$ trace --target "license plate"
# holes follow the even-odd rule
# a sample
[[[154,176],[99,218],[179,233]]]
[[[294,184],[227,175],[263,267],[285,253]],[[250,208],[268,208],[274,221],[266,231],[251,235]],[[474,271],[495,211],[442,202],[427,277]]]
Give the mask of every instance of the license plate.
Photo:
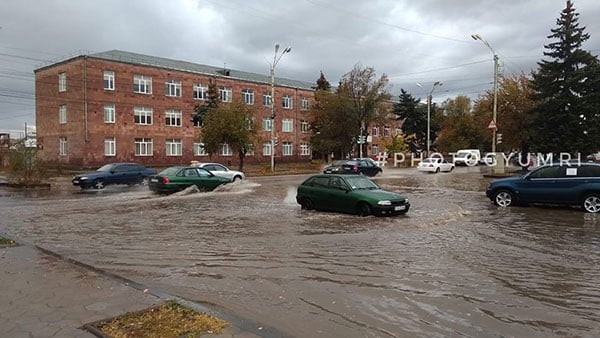
[[[406,206],[404,205],[400,205],[402,206],[397,206],[393,209],[396,211],[398,211],[405,210]]]
[[[151,182],[158,182],[158,179],[154,178],[150,179]]]

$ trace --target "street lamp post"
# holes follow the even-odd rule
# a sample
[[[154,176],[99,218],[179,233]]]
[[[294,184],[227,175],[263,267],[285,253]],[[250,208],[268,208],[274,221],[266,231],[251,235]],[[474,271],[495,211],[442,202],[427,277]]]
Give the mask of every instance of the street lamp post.
[[[475,40],[478,40],[485,44],[489,48],[493,55],[494,65],[494,73],[493,96],[493,113],[492,120],[496,126],[498,125],[497,116],[497,106],[498,84],[498,56],[494,50],[486,40],[482,38],[479,34],[474,34],[470,36]],[[496,147],[497,139],[496,141],[497,133],[497,126],[492,129],[492,153],[496,153]]]
[[[271,171],[274,172],[275,164],[275,101],[275,68],[277,64],[283,55],[283,54],[291,52],[291,46],[286,48],[278,55],[279,48],[279,44],[275,44],[275,51],[272,64],[270,64],[271,95]]]
[[[432,95],[436,87],[444,85],[441,81],[437,81],[433,84],[432,88],[427,97],[427,156],[429,156],[430,152],[430,147],[431,143],[430,138],[431,114]],[[417,83],[417,86],[422,87],[421,83]]]

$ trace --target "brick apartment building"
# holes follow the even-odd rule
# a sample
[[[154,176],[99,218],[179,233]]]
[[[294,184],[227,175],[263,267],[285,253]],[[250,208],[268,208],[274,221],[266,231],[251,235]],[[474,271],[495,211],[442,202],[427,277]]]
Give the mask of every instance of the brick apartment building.
[[[110,162],[131,161],[153,166],[163,166],[210,160],[199,140],[201,128],[194,125],[191,119],[195,106],[207,99],[209,79],[213,79],[218,87],[222,104],[238,99],[256,107],[255,121],[259,126],[259,144],[254,145],[254,152],[247,155],[245,162],[270,163],[271,152],[271,89],[269,76],[114,50],[95,54],[79,56],[35,70],[36,86],[36,123],[39,158],[50,164],[72,167],[94,167]],[[275,132],[278,144],[275,148],[276,161],[310,161],[308,111],[315,94],[311,83],[277,78],[275,92]],[[228,164],[237,163],[238,157],[223,143],[218,155],[214,153],[211,160]]]

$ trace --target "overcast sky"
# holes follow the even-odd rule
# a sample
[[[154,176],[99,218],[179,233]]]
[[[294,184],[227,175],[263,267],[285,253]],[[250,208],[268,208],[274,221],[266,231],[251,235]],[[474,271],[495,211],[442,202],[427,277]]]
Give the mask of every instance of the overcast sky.
[[[551,41],[547,38],[566,4],[566,0],[374,0],[370,1],[338,0],[106,0],[99,1],[67,0],[5,0],[0,11],[0,132],[23,132],[25,124],[35,126],[34,69],[74,56],[116,49],[263,74],[267,75],[274,56],[274,45],[291,46],[292,52],[283,56],[276,67],[276,76],[315,82],[321,70],[333,86],[357,64],[375,69],[378,75],[386,74],[390,79],[389,91],[396,97],[402,87],[415,97],[425,100],[435,81],[441,81],[444,85],[435,89],[433,96],[435,103],[464,94],[474,99],[493,87],[493,53],[480,41],[473,40],[470,35],[479,33],[499,55],[501,73],[509,75],[522,73],[529,74],[543,57],[544,45]],[[579,23],[592,36],[582,47],[596,55],[600,54],[600,5],[597,0],[573,0],[574,6],[579,15]]]

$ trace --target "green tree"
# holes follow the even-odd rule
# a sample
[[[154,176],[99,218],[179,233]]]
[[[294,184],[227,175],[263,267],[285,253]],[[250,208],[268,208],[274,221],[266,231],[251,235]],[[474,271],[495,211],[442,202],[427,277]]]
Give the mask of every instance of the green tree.
[[[472,148],[477,148],[483,143],[483,136],[481,131],[477,127],[471,108],[471,102],[469,98],[465,96],[459,96],[454,99],[448,99],[443,103],[442,108],[444,117],[440,135],[437,139],[437,150],[447,152],[455,151],[459,149]]]
[[[218,104],[220,99],[218,89],[216,85],[216,81],[213,79],[209,79],[208,91],[207,92],[208,100],[203,104],[198,104],[196,105],[192,114],[192,121],[195,126],[203,127],[206,117],[210,110],[218,108]]]
[[[46,176],[47,167],[41,160],[37,159],[37,149],[34,147],[25,147],[25,140],[21,140],[11,148],[9,155],[8,168],[7,172],[9,181],[14,183],[27,185],[40,183]]]
[[[582,49],[582,43],[589,39],[589,34],[585,33],[585,27],[580,27],[578,21],[579,14],[575,12],[572,1],[568,0],[565,8],[556,22],[557,27],[553,29],[548,37],[553,41],[544,46],[546,50],[543,55],[551,59],[538,62],[539,69],[533,73],[531,84],[534,90],[533,98],[537,103],[534,116],[535,135],[532,139],[532,145],[538,152],[568,152],[572,153],[581,152],[587,152],[591,149],[598,149],[600,137],[598,133],[598,86],[597,75],[598,59],[588,52]]]
[[[393,110],[398,119],[403,120],[402,126],[402,130],[405,135],[414,135],[407,144],[410,152],[415,153],[427,148],[427,114],[422,105],[419,104],[419,99],[416,99],[402,88],[398,103],[394,103]]]
[[[211,155],[217,152],[224,143],[228,144],[232,151],[238,153],[239,163],[239,170],[243,170],[244,159],[247,153],[251,150],[256,139],[257,131],[257,127],[254,120],[255,110],[253,106],[247,105],[237,99],[230,104],[211,109],[206,116],[204,126],[202,132],[202,139],[206,151]]]

